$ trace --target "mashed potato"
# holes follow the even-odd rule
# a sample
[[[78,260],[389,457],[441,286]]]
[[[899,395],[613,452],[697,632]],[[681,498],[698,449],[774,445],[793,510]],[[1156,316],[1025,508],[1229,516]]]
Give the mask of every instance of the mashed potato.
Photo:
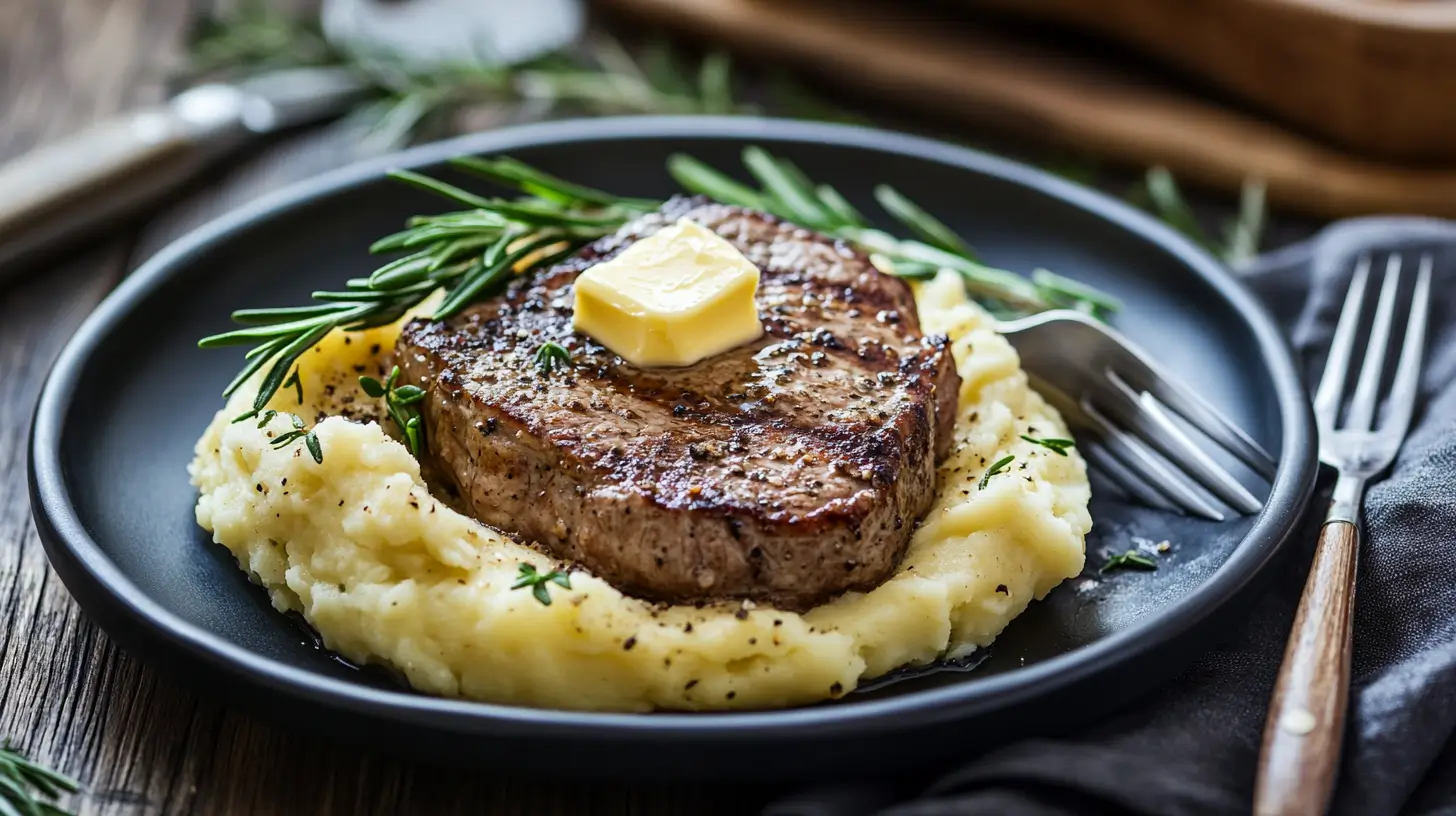
[[[277,609],[299,611],[319,632],[328,647],[355,662],[389,665],[422,692],[532,706],[615,711],[749,709],[809,703],[846,694],[865,678],[988,645],[1017,614],[1083,567],[1083,541],[1091,526],[1085,465],[1074,450],[1064,457],[1020,437],[1067,437],[1061,418],[1028,386],[1015,354],[980,308],[966,300],[958,279],[944,275],[916,289],[924,327],[951,336],[962,382],[954,449],[940,471],[940,497],[917,531],[897,574],[869,593],[849,593],[801,615],[748,604],[665,606],[630,598],[586,572],[572,572],[570,590],[551,584],[551,605],[541,605],[529,589],[511,590],[523,562],[543,572],[568,566],[455,512],[429,493],[416,460],[378,424],[334,416],[370,402],[354,386],[360,372],[377,374],[400,326],[330,336],[300,363],[303,400],[290,388],[279,391],[270,407],[314,421],[325,459],[318,465],[299,441],[274,449],[269,440],[292,429],[282,414],[260,430],[256,421],[230,423],[253,399],[247,387],[235,396],[200,438],[190,472],[201,493],[196,518],[270,594]],[[985,469],[1005,455],[1015,455],[1009,470],[977,489]]]

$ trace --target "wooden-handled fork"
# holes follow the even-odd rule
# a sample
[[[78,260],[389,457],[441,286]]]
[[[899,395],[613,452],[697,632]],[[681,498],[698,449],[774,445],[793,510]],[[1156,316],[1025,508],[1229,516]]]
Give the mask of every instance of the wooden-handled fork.
[[[1433,260],[1430,254],[1422,257],[1409,306],[1401,349],[1383,415],[1378,416],[1383,370],[1394,327],[1402,261],[1398,254],[1389,258],[1358,379],[1347,409],[1342,409],[1362,316],[1371,263],[1368,256],[1359,261],[1339,319],[1328,360],[1314,402],[1318,428],[1321,461],[1339,470],[1339,476],[1287,645],[1265,726],[1254,803],[1257,816],[1316,816],[1328,810],[1339,766],[1349,686],[1356,568],[1360,543],[1359,518],[1365,483],[1390,466],[1407,433],[1417,393],[1426,329]]]

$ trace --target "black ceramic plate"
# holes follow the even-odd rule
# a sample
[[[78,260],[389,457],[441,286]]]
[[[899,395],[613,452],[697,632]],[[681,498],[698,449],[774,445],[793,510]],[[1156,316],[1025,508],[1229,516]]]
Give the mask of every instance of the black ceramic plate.
[[[1267,314],[1216,261],[1166,228],[1121,203],[1023,166],[933,141],[857,128],[752,119],[634,118],[555,123],[465,137],[310,180],[202,228],[168,248],[129,278],[89,319],[61,355],[40,400],[32,436],[32,497],[37,523],[55,569],[91,617],[122,644],[201,677],[230,698],[299,725],[395,752],[561,773],[760,776],[846,774],[912,765],[978,746],[1076,724],[1169,678],[1205,646],[1214,622],[1240,608],[1292,529],[1310,494],[1314,471],[1311,423],[1291,359]],[[830,704],[763,713],[621,715],[547,711],[433,698],[411,693],[381,673],[357,670],[321,651],[296,623],[276,613],[225,551],[196,526],[186,469],[194,441],[220,404],[219,393],[239,365],[239,353],[197,350],[196,338],[225,329],[232,308],[294,303],[372,267],[365,247],[413,214],[442,210],[441,203],[383,178],[389,165],[434,171],[452,154],[507,152],[558,175],[624,194],[663,196],[674,191],[663,159],[683,149],[721,168],[737,168],[740,149],[758,143],[797,162],[811,177],[832,183],[869,212],[873,184],[890,181],[968,237],[990,262],[1019,271],[1045,266],[1110,291],[1127,304],[1115,323],[1173,371],[1188,372],[1198,388],[1280,458],[1279,472],[1261,516],[1213,524],[1153,513],[1098,496],[1088,552],[1125,547],[1134,534],[1175,544],[1157,572],[1073,579],[1012,624],[974,671],[929,674]]]

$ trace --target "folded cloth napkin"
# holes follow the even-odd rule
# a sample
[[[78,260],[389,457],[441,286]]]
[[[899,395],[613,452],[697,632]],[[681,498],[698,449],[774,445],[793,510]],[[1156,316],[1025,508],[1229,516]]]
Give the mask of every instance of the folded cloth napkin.
[[[1346,749],[1334,807],[1336,814],[1456,813],[1456,502],[1456,223],[1415,218],[1369,218],[1336,223],[1307,241],[1259,258],[1239,270],[1286,328],[1311,384],[1317,381],[1356,259],[1367,250],[1431,251],[1436,258],[1436,276],[1422,392],[1410,435],[1388,477],[1370,486],[1365,505],[1366,539],[1360,556],[1351,701]],[[938,816],[1129,813],[1154,815],[1248,813],[1266,709],[1308,566],[1325,502],[1317,498],[1296,549],[1237,632],[1160,691],[1083,732],[1064,738],[1026,741],[971,759],[907,801],[885,805],[893,786],[813,789],[768,806],[766,816],[859,816],[873,812],[896,816]]]

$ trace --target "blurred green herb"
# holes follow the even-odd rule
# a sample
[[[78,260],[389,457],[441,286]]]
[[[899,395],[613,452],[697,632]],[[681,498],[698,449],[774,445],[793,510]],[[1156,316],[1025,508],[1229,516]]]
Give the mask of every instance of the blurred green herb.
[[[188,59],[178,78],[187,81],[206,79],[234,80],[273,69],[322,65],[350,67],[376,85],[376,97],[363,103],[355,115],[372,124],[370,139],[382,149],[398,146],[418,138],[441,136],[470,127],[472,112],[526,109],[537,118],[552,114],[750,114],[764,111],[740,99],[733,64],[726,52],[710,52],[694,65],[661,40],[645,44],[635,56],[616,40],[600,34],[570,49],[516,65],[411,65],[393,55],[338,47],[324,39],[314,15],[283,10],[266,0],[250,0],[203,21],[194,32]],[[763,96],[774,112],[804,118],[843,120],[851,118],[847,113],[818,99],[787,78],[775,78]]]
[[[1258,254],[1262,243],[1266,222],[1266,186],[1263,181],[1255,179],[1245,179],[1241,187],[1240,206],[1236,217],[1224,225],[1225,239],[1222,257],[1229,264],[1235,266],[1245,263]]]
[[[1129,195],[1130,200],[1148,209],[1169,225],[1231,265],[1241,264],[1255,256],[1260,248],[1266,223],[1266,185],[1257,179],[1246,179],[1242,184],[1238,211],[1234,218],[1224,224],[1221,239],[1216,241],[1205,231],[1170,171],[1163,167],[1152,167],[1145,175],[1142,186]]]
[[[9,816],[70,816],[68,812],[51,803],[63,793],[76,793],[80,787],[77,781],[29,760],[7,741],[0,745],[0,813]]]
[[[216,75],[236,76],[276,69],[341,63],[340,55],[328,44],[319,28],[317,14],[305,14],[298,10],[285,10],[277,3],[253,0],[234,4],[225,4],[211,15],[202,16],[192,34],[187,60],[180,73],[180,79],[193,80]]]

